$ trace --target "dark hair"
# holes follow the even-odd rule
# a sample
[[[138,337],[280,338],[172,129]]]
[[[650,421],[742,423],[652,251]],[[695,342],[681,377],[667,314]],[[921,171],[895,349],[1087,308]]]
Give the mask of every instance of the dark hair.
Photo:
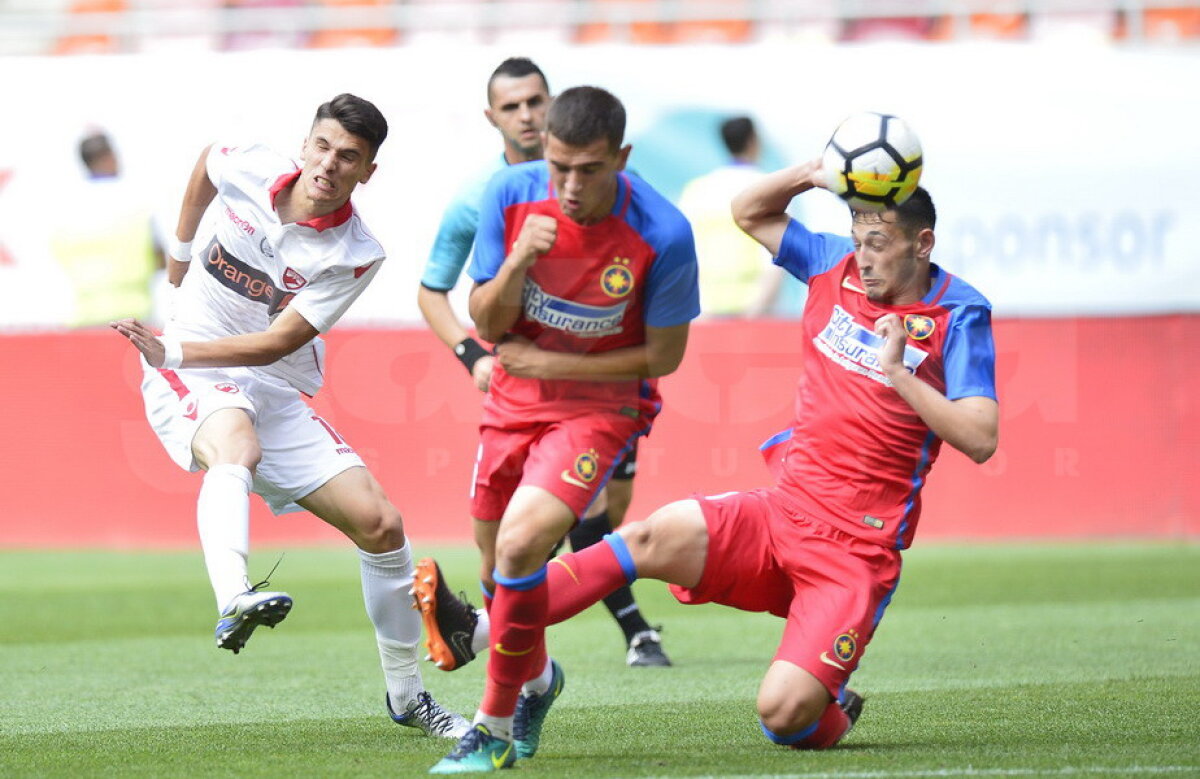
[[[109,139],[103,132],[93,132],[81,140],[79,146],[79,152],[81,160],[87,169],[92,170],[97,161],[105,156],[115,154]]]
[[[897,215],[897,223],[911,235],[927,228],[933,230],[936,224],[937,215],[931,196],[923,187],[918,186],[910,197],[894,209]]]
[[[548,94],[549,90],[548,80],[540,68],[531,60],[525,57],[510,57],[502,62],[493,72],[487,81],[487,98],[490,106],[491,100],[491,90],[493,82],[499,77],[520,78],[535,74],[540,77]]]
[[[334,119],[348,132],[367,142],[373,159],[388,134],[388,126],[385,118],[375,105],[364,99],[348,93],[343,93],[318,107],[313,124],[325,119]]]
[[[555,98],[548,113],[546,132],[567,145],[577,147],[586,146],[600,139],[607,140],[610,150],[615,152],[621,147],[624,137],[626,118],[624,106],[614,95],[601,88],[588,86],[570,88]]]
[[[755,125],[749,116],[736,116],[721,123],[720,130],[721,136],[724,143],[731,155],[738,156],[743,155],[756,135]]]

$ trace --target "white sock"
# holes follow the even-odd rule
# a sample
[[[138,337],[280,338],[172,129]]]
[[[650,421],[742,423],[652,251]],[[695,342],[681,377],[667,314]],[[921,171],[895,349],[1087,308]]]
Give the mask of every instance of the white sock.
[[[247,468],[234,464],[218,464],[211,467],[204,476],[197,502],[197,525],[207,570],[220,613],[235,596],[250,588],[247,576],[247,564],[249,541],[249,494],[253,478]]]
[[[490,646],[490,620],[489,615],[485,608],[476,609],[477,621],[472,637],[472,649],[477,655]]]
[[[485,714],[481,711],[477,711],[472,724],[482,724],[486,727],[493,737],[499,738],[506,741],[513,741],[512,730],[513,717],[495,717]]]
[[[526,694],[534,694],[541,695],[546,693],[550,689],[553,679],[553,669],[549,655],[543,669],[539,675],[528,681],[522,686],[522,692]]]
[[[393,711],[402,715],[409,703],[416,701],[418,694],[424,691],[423,683],[417,664],[417,656],[411,645],[376,636],[386,685]]]
[[[421,637],[422,625],[420,613],[411,607],[412,599],[410,592],[414,576],[410,544],[406,541],[400,549],[374,555],[359,549],[363,597],[367,613],[375,628],[383,670],[388,691],[392,697],[393,707],[398,713],[424,689],[418,665],[417,647]]]

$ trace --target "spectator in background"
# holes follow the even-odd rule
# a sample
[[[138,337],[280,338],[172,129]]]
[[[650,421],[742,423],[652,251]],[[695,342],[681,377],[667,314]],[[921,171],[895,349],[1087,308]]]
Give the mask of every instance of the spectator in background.
[[[155,284],[162,281],[165,264],[161,248],[154,233],[151,209],[139,189],[122,176],[119,160],[109,136],[99,129],[90,132],[79,142],[78,153],[87,173],[86,178],[62,192],[49,233],[51,254],[70,280],[74,299],[74,312],[70,322],[73,326],[101,325],[119,317],[128,316],[153,320]]]
[[[783,279],[783,270],[772,264],[770,255],[734,223],[730,207],[731,199],[763,174],[759,166],[761,143],[752,120],[745,115],[726,119],[720,126],[721,139],[730,156],[729,163],[690,181],[681,194],[678,206],[693,226],[699,263],[702,312],[705,317],[724,318],[752,318],[770,314],[779,295]]]

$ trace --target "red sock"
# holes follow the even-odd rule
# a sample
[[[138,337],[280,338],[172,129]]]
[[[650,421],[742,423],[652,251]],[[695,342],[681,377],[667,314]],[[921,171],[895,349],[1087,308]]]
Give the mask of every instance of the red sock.
[[[544,635],[548,596],[547,582],[543,577],[540,582],[525,589],[511,588],[498,582],[489,612],[491,624],[491,645],[487,665],[487,680],[483,697],[479,708],[484,714],[500,717],[513,716],[521,685],[541,671],[543,667],[531,668],[540,655],[543,666],[545,661]]]
[[[608,536],[605,540],[577,552],[564,554],[551,560],[547,565],[547,581],[551,592],[546,624],[557,624],[591,606],[628,582],[626,572],[612,544],[606,541],[613,536]],[[621,549],[625,549],[623,541],[618,540]]]
[[[797,749],[824,749],[834,746],[846,732],[850,725],[850,719],[835,700],[828,705],[817,722],[815,730],[793,745]]]

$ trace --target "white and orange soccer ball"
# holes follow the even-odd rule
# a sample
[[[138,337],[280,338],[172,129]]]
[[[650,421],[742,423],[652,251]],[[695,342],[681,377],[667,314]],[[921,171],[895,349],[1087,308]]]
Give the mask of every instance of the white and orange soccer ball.
[[[834,131],[824,151],[822,165],[827,187],[857,210],[880,212],[899,205],[912,195],[919,183],[923,165],[922,147],[916,133],[898,116],[863,111],[848,117]]]

